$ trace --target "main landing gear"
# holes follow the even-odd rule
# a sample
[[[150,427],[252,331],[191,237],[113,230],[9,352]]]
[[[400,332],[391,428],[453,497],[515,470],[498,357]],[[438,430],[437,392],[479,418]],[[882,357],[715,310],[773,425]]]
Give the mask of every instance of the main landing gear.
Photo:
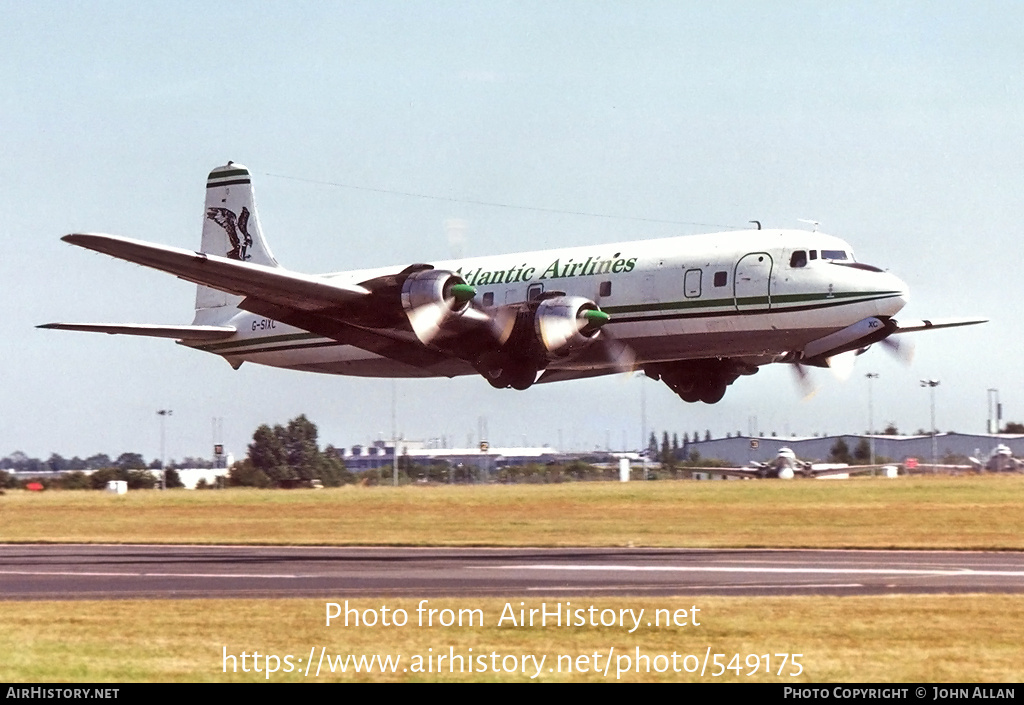
[[[712,405],[722,399],[728,386],[741,375],[756,373],[757,367],[744,365],[733,360],[714,358],[710,359],[658,364],[644,367],[644,372],[648,377],[661,380],[685,402],[694,403],[700,401]]]
[[[535,382],[537,375],[537,367],[528,361],[515,359],[510,356],[500,355],[486,356],[478,362],[477,368],[492,387],[499,389],[510,388],[521,390],[528,389]]]

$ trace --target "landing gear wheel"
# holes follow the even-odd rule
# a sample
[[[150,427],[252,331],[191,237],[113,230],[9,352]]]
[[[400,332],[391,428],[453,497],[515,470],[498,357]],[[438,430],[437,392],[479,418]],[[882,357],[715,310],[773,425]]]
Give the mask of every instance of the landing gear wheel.
[[[721,400],[724,396],[727,386],[724,382],[717,380],[712,380],[702,385],[699,394],[700,400],[708,404],[714,404]]]
[[[524,366],[514,366],[508,370],[509,374],[509,386],[517,390],[525,390],[532,386],[536,378],[536,370],[530,366],[526,365]]]
[[[482,375],[493,388],[502,389],[511,387],[518,390],[524,390],[533,385],[538,371],[532,365],[506,360],[490,360],[479,367]]]
[[[701,400],[701,397],[699,391],[692,389],[684,391],[677,391],[678,396],[685,402],[690,403],[695,403]]]
[[[694,403],[700,400],[699,392],[693,379],[688,377],[666,376],[662,379],[682,400],[688,403]]]
[[[504,370],[499,369],[489,371],[483,374],[484,377],[493,388],[500,389],[506,389],[509,385]]]

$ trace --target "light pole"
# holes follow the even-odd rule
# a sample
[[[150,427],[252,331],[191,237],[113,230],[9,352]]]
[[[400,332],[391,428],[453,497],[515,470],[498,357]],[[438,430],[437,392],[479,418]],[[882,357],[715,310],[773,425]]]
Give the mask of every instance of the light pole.
[[[641,439],[642,477],[644,481],[647,481],[648,469],[648,459],[647,434],[646,393],[646,386],[644,383],[645,375],[639,375],[641,388]]]
[[[396,387],[396,381],[393,377],[391,388],[391,433],[393,460],[392,464],[393,486],[398,487],[398,454],[396,422],[396,398],[397,394]]]
[[[875,441],[873,427],[873,408],[872,385],[873,380],[879,378],[879,374],[870,372],[865,375],[868,381],[869,423],[868,429],[870,448],[870,464],[875,465]]]
[[[165,429],[166,417],[173,414],[173,411],[169,409],[162,409],[155,412],[160,416],[161,434],[160,448],[161,460],[161,490],[166,489],[165,445]]]
[[[931,430],[932,440],[931,444],[932,464],[933,475],[936,471],[937,457],[936,441],[935,408],[935,388],[940,384],[940,380],[930,379],[928,380],[920,380],[920,387],[929,387],[930,391],[931,425]]]
[[[995,434],[999,433],[1001,422],[1001,405],[999,401],[998,389],[992,388],[987,389],[988,397],[988,434]]]

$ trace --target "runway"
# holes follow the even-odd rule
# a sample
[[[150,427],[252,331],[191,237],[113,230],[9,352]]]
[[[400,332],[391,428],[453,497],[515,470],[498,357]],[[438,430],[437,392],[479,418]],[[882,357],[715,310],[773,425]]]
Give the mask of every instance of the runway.
[[[859,595],[925,593],[1024,593],[1024,552],[963,552],[581,548],[443,548],[108,545],[58,545],[0,544],[0,600],[327,596],[344,597],[408,596],[412,597],[636,595]]]

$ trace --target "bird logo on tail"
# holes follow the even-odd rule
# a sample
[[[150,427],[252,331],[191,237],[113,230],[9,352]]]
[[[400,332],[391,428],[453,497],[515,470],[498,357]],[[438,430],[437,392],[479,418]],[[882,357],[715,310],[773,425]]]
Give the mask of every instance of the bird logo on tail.
[[[221,207],[210,207],[207,211],[207,218],[221,226],[225,230],[232,248],[226,254],[227,258],[243,261],[250,259],[248,251],[254,241],[248,231],[248,225],[250,213],[246,206],[242,208],[240,215],[236,216],[231,210]]]

